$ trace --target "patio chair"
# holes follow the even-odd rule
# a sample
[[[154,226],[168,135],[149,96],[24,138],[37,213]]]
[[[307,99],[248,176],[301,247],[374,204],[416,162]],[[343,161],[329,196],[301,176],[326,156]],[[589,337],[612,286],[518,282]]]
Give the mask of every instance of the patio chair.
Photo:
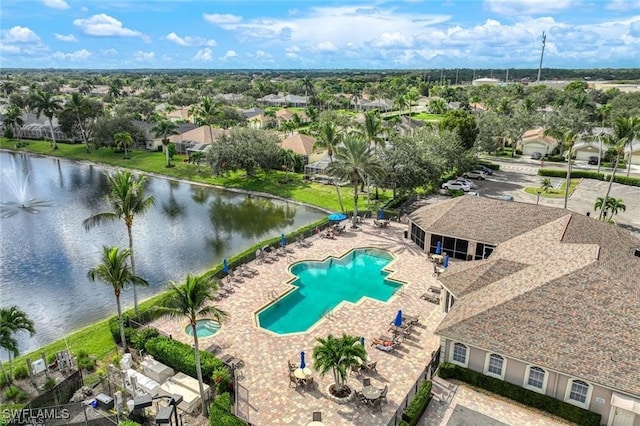
[[[294,371],[298,368],[295,364],[290,361],[288,361],[288,368],[290,373]]]
[[[301,385],[300,379],[297,378],[292,374],[290,372],[289,377],[289,387],[293,384],[294,384],[296,388],[297,386]]]
[[[361,366],[361,370],[366,372],[370,373],[374,372],[377,373],[377,361],[373,362],[370,362]]]
[[[381,403],[381,399],[379,398],[378,398],[374,400],[370,400],[369,404],[371,407],[373,412],[376,408],[380,411],[382,411]]]
[[[251,272],[241,267],[239,267],[236,271],[239,271],[239,276],[249,278],[253,278],[254,276],[255,275]],[[235,276],[235,271],[234,273]]]
[[[371,379],[369,378],[364,378],[362,383],[364,387],[371,386]]]
[[[440,304],[440,295],[432,292],[430,291],[426,291],[428,292],[421,294],[420,298],[425,300],[431,303],[438,304]]]
[[[241,270],[242,270],[252,274],[254,276],[259,274],[259,272],[257,269],[249,267],[247,264],[243,264],[240,266]]]
[[[313,389],[315,389],[315,382],[313,377],[311,376],[304,379],[304,383],[305,387]]]
[[[387,399],[388,387],[388,386],[389,385],[385,384],[384,388],[381,389],[381,393],[379,398],[380,400],[386,402],[384,403],[388,403]]]
[[[364,396],[361,391],[356,390],[355,393],[355,401],[357,406],[358,406],[362,403],[367,403],[367,399]]]
[[[301,245],[306,248],[311,247],[313,244],[313,242],[309,240],[304,239],[301,241]]]
[[[374,219],[373,221],[374,227],[380,227],[382,226],[380,222],[378,220]]]
[[[419,317],[410,315],[403,314],[403,319],[407,324],[414,325],[419,323]]]
[[[239,283],[243,283],[244,281],[245,280],[241,277],[237,275],[236,276],[235,270],[231,270],[229,273],[228,278],[228,280]]]
[[[312,417],[312,421],[316,421],[321,422],[322,420],[322,413],[320,412],[313,412]]]

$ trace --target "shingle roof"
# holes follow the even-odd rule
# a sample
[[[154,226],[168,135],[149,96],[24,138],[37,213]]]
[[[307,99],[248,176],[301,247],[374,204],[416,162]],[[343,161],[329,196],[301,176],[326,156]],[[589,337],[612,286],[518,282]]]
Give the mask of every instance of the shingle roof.
[[[640,258],[634,255],[634,249],[640,248],[640,241],[624,229],[558,208],[555,220],[550,212],[540,212],[542,206],[524,205],[522,215],[549,220],[501,242],[488,260],[452,263],[440,281],[457,296],[455,303],[435,332],[439,335],[557,371],[634,395],[640,395]],[[479,203],[486,204],[481,219],[492,226],[484,226],[484,234],[491,228],[498,230],[507,224],[503,209],[496,209],[491,200],[480,198]],[[448,206],[447,216],[454,216],[467,205],[465,201]]]
[[[308,156],[313,152],[313,148],[316,142],[315,138],[307,135],[301,134],[296,134],[282,141],[280,145],[283,149],[287,149],[291,150],[295,153],[300,155],[304,155]]]

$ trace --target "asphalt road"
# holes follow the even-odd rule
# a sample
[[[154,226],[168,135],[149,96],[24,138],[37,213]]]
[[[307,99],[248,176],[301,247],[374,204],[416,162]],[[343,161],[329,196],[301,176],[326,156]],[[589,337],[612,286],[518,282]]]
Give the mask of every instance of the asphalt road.
[[[499,197],[504,194],[511,194],[516,202],[537,203],[537,196],[531,195],[524,192],[525,187],[539,187],[542,179],[537,173],[539,167],[539,161],[526,160],[514,161],[498,161],[491,159],[491,161],[500,164],[501,170],[488,177],[486,181],[474,181],[479,188],[472,190],[478,192],[481,196],[494,197]],[[633,187],[614,183],[610,195],[616,198],[621,198],[626,206],[626,211],[618,213],[615,217],[616,222],[621,226],[626,228],[640,237],[640,187]],[[593,209],[597,197],[604,197],[609,183],[590,179],[583,179],[574,192],[568,199],[568,209],[583,214],[590,212],[592,216],[598,215]],[[540,197],[539,204],[563,208],[564,204],[564,198],[552,198]],[[552,186],[557,187],[563,182],[563,178],[551,178]],[[589,166],[585,164],[576,164],[576,168],[596,170],[596,166]],[[635,168],[632,175],[640,178],[640,168]],[[621,176],[627,173],[622,171]],[[610,169],[604,172],[609,173]]]

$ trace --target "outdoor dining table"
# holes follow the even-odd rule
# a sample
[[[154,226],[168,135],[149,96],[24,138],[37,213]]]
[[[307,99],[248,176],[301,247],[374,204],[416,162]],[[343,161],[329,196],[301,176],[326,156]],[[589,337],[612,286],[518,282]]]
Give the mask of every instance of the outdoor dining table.
[[[433,261],[438,264],[442,264],[444,260],[444,256],[442,255],[437,254],[433,254],[432,257]]]
[[[309,378],[312,374],[312,372],[310,368],[306,368],[302,369],[303,368],[298,368],[293,372],[294,376],[298,379],[304,379],[302,380]]]
[[[364,386],[362,390],[362,395],[368,400],[372,401],[378,399],[381,395],[381,390],[373,386]]]

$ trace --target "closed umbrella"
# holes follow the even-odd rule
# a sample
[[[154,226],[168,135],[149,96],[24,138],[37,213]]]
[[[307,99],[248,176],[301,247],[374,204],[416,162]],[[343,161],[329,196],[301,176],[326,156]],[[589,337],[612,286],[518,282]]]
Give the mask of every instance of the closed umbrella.
[[[284,247],[286,246],[286,238],[284,233],[282,233],[281,236],[281,246]]]
[[[301,357],[300,368],[302,369],[306,368],[305,357],[305,353],[303,350],[300,355],[301,355]]]
[[[442,247],[441,241],[438,241],[436,246],[435,253],[436,254],[440,255],[442,251]]]
[[[223,259],[223,271],[226,275],[227,274],[229,273],[229,269],[227,259]]]
[[[401,327],[403,322],[402,312],[403,311],[399,310],[394,320],[393,325],[396,327]]]
[[[446,269],[448,267],[449,261],[449,256],[450,255],[446,254],[443,261],[443,265]]]
[[[379,211],[379,219],[381,219],[381,220],[385,218],[384,212],[381,208]]]
[[[365,346],[365,338],[363,335],[360,339],[360,342],[362,346]]]

